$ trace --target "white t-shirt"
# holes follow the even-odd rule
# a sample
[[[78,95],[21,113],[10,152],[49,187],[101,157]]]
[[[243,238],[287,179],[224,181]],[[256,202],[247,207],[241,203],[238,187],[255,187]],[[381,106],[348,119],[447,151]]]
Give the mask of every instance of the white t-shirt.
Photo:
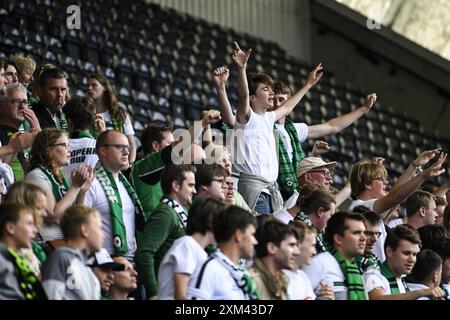
[[[216,260],[218,258],[209,257],[204,263],[199,265],[190,279],[189,284],[187,297],[190,301],[194,298],[197,300],[245,300],[245,297],[241,289],[237,286],[236,282],[230,273],[220,262]],[[229,258],[220,253],[230,264],[233,264]],[[201,276],[200,282],[199,280],[199,276]]]
[[[123,132],[126,136],[135,134],[131,121],[128,115],[126,115],[125,121],[123,125]],[[103,116],[106,125],[106,129],[108,130],[112,130],[114,129],[111,116],[108,110],[107,112],[100,113],[99,114]]]
[[[388,225],[390,228],[394,228],[398,225],[404,224],[403,220],[402,218],[399,218],[395,219],[389,222]]]
[[[90,165],[94,167],[98,160],[95,147],[96,147],[96,140],[89,138],[80,138],[76,139],[69,139],[69,147],[71,151],[70,161],[69,165],[65,167],[65,174],[69,182],[71,182],[71,175],[73,171],[81,164]]]
[[[182,273],[192,275],[198,265],[201,265],[207,258],[207,253],[192,236],[184,236],[176,240],[164,257],[160,265],[158,274],[159,292],[159,300],[173,300],[175,295],[174,291],[174,273]]]
[[[381,288],[386,295],[391,293],[389,282],[381,273],[378,268],[368,268],[363,276],[367,292],[371,292],[373,290],[377,288]],[[400,277],[395,279],[399,288],[400,293],[405,293],[406,290]]]
[[[234,157],[234,168],[237,173],[246,173],[260,176],[270,181],[275,182],[278,176],[278,158],[273,127],[276,120],[276,112],[267,112],[262,116],[251,111],[249,120],[246,124],[242,124],[237,121],[233,134],[233,143],[236,143],[237,152],[232,152]]]
[[[52,185],[50,181],[40,168],[35,168],[26,175],[25,181],[39,186],[46,191],[47,196],[55,202],[55,198],[53,192]],[[45,218],[40,231],[40,234],[45,241],[58,240],[64,238],[61,228],[58,224]]]
[[[284,126],[284,124],[275,124],[275,125],[277,129],[280,133],[283,140],[283,142],[290,160],[292,163],[293,155],[293,150],[290,137]],[[308,128],[307,124],[303,123],[294,123],[294,126],[297,132],[297,133],[300,143],[303,143],[306,139],[308,135]]]
[[[300,269],[295,272],[288,270],[283,269],[283,273],[289,278],[288,294],[290,300],[316,300],[316,295],[313,290],[311,283],[306,273]]]
[[[376,242],[373,249],[373,253],[378,257],[381,262],[385,262],[386,258],[384,250],[384,243],[387,236],[387,234],[385,226],[382,220],[381,219],[378,225],[379,225],[379,227],[381,234],[377,241]],[[357,200],[352,201],[351,206],[350,204],[349,210],[351,210],[355,207],[361,205],[373,211],[374,205],[374,204],[377,199],[366,200],[366,201],[361,200],[357,199]],[[388,213],[386,212],[385,212],[381,214],[383,216]]]
[[[85,195],[84,204],[89,207],[97,209],[100,212],[102,220],[102,228],[105,236],[103,246],[110,254],[114,253],[112,234],[112,219],[108,199],[99,181],[95,177],[90,188]],[[135,235],[135,207],[133,202],[122,182],[117,179],[115,181],[117,185],[121,199],[122,204],[123,220],[125,225],[128,249],[128,251],[124,256],[127,260],[132,261],[136,250]]]
[[[311,265],[307,266],[303,266],[302,269],[306,274],[310,280],[312,287],[316,293],[320,288],[320,281],[324,284],[332,286],[335,296],[335,300],[347,300],[348,296],[348,288],[344,285],[345,277],[336,259],[328,252],[323,252],[313,257]]]
[[[287,224],[294,219],[290,213],[285,209],[284,210],[283,208],[278,210],[273,213],[273,216],[285,224]]]

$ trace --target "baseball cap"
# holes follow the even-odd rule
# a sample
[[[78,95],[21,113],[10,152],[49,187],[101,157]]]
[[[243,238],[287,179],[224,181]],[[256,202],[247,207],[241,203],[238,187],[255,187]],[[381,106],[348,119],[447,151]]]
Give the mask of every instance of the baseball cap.
[[[114,271],[122,271],[125,269],[125,265],[118,263],[114,262],[108,252],[105,248],[102,248],[102,249],[98,251],[94,254],[92,263],[90,265],[91,267],[110,268]]]
[[[326,162],[321,159],[322,158],[314,157],[307,157],[302,160],[299,164],[297,168],[297,172],[296,176],[298,177],[314,169],[322,167],[325,167],[329,169],[335,168],[337,166],[337,162]]]

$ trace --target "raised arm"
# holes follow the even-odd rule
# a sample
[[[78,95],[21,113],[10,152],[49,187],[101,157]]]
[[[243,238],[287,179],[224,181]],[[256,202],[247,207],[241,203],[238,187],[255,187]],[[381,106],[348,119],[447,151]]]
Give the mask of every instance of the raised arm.
[[[404,183],[400,185],[393,187],[391,191],[385,196],[376,200],[374,204],[374,212],[380,214],[401,203],[407,199],[412,193],[416,191],[425,180],[431,177],[439,176],[441,174],[446,170],[441,168],[447,156],[442,154],[441,155],[438,161],[434,164],[411,179]]]
[[[353,123],[365,114],[370,111],[377,99],[375,92],[371,94],[367,95],[364,104],[357,109],[351,112],[341,116],[332,119],[324,123],[316,125],[308,126],[308,138],[317,138],[338,133]]]
[[[288,115],[295,107],[301,100],[308,91],[319,81],[323,74],[322,70],[323,68],[321,62],[308,76],[307,80],[304,86],[287,100],[281,107],[275,110],[276,114],[276,119],[278,120],[283,117]]]
[[[225,66],[214,69],[211,75],[214,82],[218,98],[219,109],[221,113],[222,118],[225,124],[230,128],[234,128],[236,118],[235,117],[232,111],[232,108],[227,96],[226,87],[226,83],[229,77],[229,69]]]
[[[404,183],[414,177],[415,173],[417,167],[421,167],[427,164],[430,160],[434,158],[438,155],[440,154],[441,150],[440,148],[436,148],[438,149],[428,150],[423,152],[413,161],[412,161],[408,167],[397,180],[393,187],[397,186]]]
[[[246,124],[250,118],[251,112],[248,83],[247,82],[246,68],[247,62],[250,56],[252,49],[250,49],[245,52],[241,50],[237,42],[234,42],[234,46],[235,48],[232,57],[238,70],[238,106],[236,114],[236,120],[242,124]]]

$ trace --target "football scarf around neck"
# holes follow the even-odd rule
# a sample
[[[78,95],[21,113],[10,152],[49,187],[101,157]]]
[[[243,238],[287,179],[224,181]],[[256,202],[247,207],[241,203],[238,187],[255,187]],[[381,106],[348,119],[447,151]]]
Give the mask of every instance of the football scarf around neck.
[[[388,280],[390,288],[391,294],[399,294],[400,290],[398,285],[397,280],[393,272],[389,266],[386,259],[386,261],[385,262],[381,264],[380,271],[383,276]],[[403,277],[400,277],[406,292],[410,292]]]
[[[323,236],[323,232],[317,232],[316,239],[316,243],[315,247],[316,247],[317,254],[327,251],[328,251],[328,246],[326,242],[324,241]],[[300,212],[294,219],[294,220],[298,220],[303,222],[308,225],[308,226],[313,227],[313,225],[311,220],[307,214],[303,212]]]
[[[69,188],[69,185],[66,179],[62,173],[61,176],[62,183],[59,183],[54,175],[49,169],[42,165],[37,166],[46,176],[50,181],[51,182],[53,194],[56,202],[60,201],[65,194]]]
[[[279,173],[277,182],[278,182],[283,199],[287,200],[298,187],[298,184],[296,174],[296,169],[300,161],[305,157],[298,136],[297,131],[294,125],[290,120],[286,119],[285,122],[284,127],[290,138],[293,151],[293,155],[292,162],[289,158],[289,156],[281,134],[275,125],[274,128],[278,135],[279,164]]]
[[[344,275],[345,279],[345,284],[348,290],[348,300],[367,300],[366,294],[364,288],[364,284],[363,279],[357,264],[355,261],[349,262],[343,258],[338,251],[334,248],[330,248],[329,251],[334,257],[337,261]]]
[[[27,261],[23,258],[18,255],[11,247],[8,247],[8,252],[10,256],[10,259],[14,266],[15,273],[19,286],[20,290],[24,296],[26,300],[47,300],[45,293],[40,283],[37,278],[31,270],[28,265]]]
[[[180,222],[180,225],[184,228],[182,229],[186,229],[187,225],[188,214],[184,208],[176,201],[168,197],[164,196],[163,196],[160,202],[172,208],[176,213]]]
[[[127,253],[128,249],[125,225],[123,220],[122,203],[118,187],[112,173],[98,161],[96,165],[95,170],[95,175],[106,195],[109,203],[110,213],[111,213],[113,246],[116,253]],[[136,210],[136,230],[142,230],[145,223],[143,211],[140,201],[136,193],[123,174],[119,172],[119,181],[122,182],[133,202]]]
[[[236,266],[232,264],[220,250],[215,251],[212,255],[222,266],[228,270],[235,281],[237,285],[242,291],[244,295],[247,300],[259,300],[259,294],[251,276],[243,266]]]
[[[374,254],[373,253],[369,253],[356,257],[355,259],[360,269],[361,273],[364,273],[370,267],[375,267],[380,268],[381,266],[381,262],[378,257]]]

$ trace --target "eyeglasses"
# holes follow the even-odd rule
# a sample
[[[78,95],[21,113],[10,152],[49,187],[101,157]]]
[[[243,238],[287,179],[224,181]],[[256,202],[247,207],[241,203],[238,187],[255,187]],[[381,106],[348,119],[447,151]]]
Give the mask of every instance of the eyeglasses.
[[[128,152],[130,150],[130,146],[125,144],[106,144],[102,146],[107,147],[113,147],[119,151],[123,153],[126,148]]]
[[[378,239],[381,235],[381,232],[377,232],[367,231],[368,230],[364,231],[364,234],[367,236],[372,236]]]
[[[13,106],[17,106],[24,105],[26,108],[29,104],[29,103],[27,99],[22,100],[20,99],[10,99],[11,104],[15,105]]]
[[[320,173],[325,177],[332,177],[332,175],[330,171],[326,170],[314,170],[307,172],[310,173],[315,172]]]
[[[53,147],[61,146],[67,149],[69,148],[67,147],[69,147],[67,143],[59,143],[51,145]]]

